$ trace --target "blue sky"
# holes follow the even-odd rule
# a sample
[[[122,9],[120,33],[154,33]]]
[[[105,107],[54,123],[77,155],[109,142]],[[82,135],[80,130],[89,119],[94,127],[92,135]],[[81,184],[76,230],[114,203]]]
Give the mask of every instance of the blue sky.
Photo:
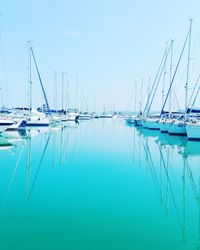
[[[1,29],[0,58],[0,84],[2,89],[4,105],[27,105],[27,41],[32,40],[33,46],[50,104],[53,105],[54,89],[53,85],[54,73],[56,69],[58,76],[57,88],[58,96],[58,103],[61,104],[61,72],[65,71],[69,80],[70,106],[76,106],[76,77],[77,73],[90,110],[94,109],[96,95],[97,110],[102,111],[104,107],[111,110],[114,102],[116,109],[126,111],[134,82],[138,80],[138,86],[143,78],[144,84],[143,104],[146,97],[145,95],[149,77],[154,77],[167,41],[171,38],[175,39],[174,48],[174,65],[177,60],[189,26],[189,18],[194,17],[192,42],[196,45],[196,49],[192,50],[196,53],[193,57],[194,68],[191,74],[191,85],[193,84],[200,68],[198,58],[198,49],[200,45],[199,35],[200,31],[200,19],[199,14],[200,2],[192,0],[164,1],[155,0],[151,1],[108,0],[94,1],[90,0],[82,1],[53,0],[33,1],[20,0],[16,2],[9,0],[4,0],[0,2],[1,15],[0,19]],[[34,71],[33,76],[33,99],[34,106],[39,105],[43,100],[37,76]],[[176,83],[181,86],[181,80],[184,76],[184,68],[186,64],[186,57]],[[160,107],[161,95],[159,89],[153,108]],[[177,95],[182,106],[183,87],[179,87]],[[84,101],[79,99],[79,106],[84,107]],[[128,109],[133,109],[133,102]]]

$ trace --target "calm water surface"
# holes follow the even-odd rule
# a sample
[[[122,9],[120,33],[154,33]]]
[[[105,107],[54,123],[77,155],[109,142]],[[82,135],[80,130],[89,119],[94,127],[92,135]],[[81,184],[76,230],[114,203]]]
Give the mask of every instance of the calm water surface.
[[[189,142],[181,137],[173,137],[156,132],[126,126],[122,120],[112,119],[83,122],[78,125],[71,124],[63,128],[59,127],[51,129],[35,129],[28,131],[24,134],[10,133],[6,135],[13,146],[0,147],[0,250],[49,250],[53,249],[82,250],[136,250],[151,249],[158,250],[200,249],[200,142]],[[5,138],[0,138],[3,142]]]

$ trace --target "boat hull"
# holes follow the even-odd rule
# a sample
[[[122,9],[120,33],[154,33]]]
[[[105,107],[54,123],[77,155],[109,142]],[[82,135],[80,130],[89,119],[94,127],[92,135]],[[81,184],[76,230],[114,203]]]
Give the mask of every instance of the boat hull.
[[[186,125],[186,128],[188,140],[199,141],[200,141],[200,125]]]
[[[146,123],[147,128],[151,130],[160,130],[160,123],[157,121],[155,121],[147,120]]]
[[[179,123],[172,123],[169,125],[168,132],[170,135],[180,135],[185,136],[187,135],[186,128],[185,124]]]
[[[125,122],[128,124],[135,125],[136,123],[134,118],[125,118]]]
[[[46,127],[50,125],[50,123],[48,119],[36,119],[38,120],[32,119],[34,120],[30,119],[32,120],[28,120],[26,123],[27,126],[34,127],[42,127],[40,126],[45,127]]]
[[[140,120],[140,123],[143,128],[148,128],[148,124],[146,120]]]
[[[169,128],[171,124],[169,123],[161,122],[160,125],[160,129],[161,133],[168,133]]]

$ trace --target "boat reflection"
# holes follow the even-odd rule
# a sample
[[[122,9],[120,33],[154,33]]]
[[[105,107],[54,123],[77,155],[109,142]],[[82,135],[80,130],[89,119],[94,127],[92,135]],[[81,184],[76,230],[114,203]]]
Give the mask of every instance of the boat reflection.
[[[8,140],[5,138],[1,136],[0,137],[0,151],[9,150],[12,148],[13,148],[13,144]]]
[[[155,188],[156,193],[162,209],[167,216],[170,216],[170,209],[172,209],[171,203],[172,204],[181,232],[183,244],[188,244],[189,238],[189,231],[195,228],[197,234],[196,249],[199,249],[200,243],[200,192],[199,188],[200,184],[200,170],[199,166],[200,158],[200,142],[188,141],[186,138],[177,136],[171,136],[167,134],[158,133],[155,131],[151,131],[140,128],[133,128],[138,130],[138,135],[142,138],[141,143],[142,143],[146,162]],[[197,214],[197,218],[194,218],[193,214]]]
[[[0,137],[0,151],[4,151],[4,154],[2,158],[0,158],[5,167],[7,163],[11,167],[9,175],[8,180],[6,191],[4,195],[2,195],[1,204],[5,205],[9,196],[12,195],[13,185],[15,185],[15,181],[20,165],[22,170],[26,165],[25,199],[24,197],[25,203],[28,207],[34,192],[36,184],[37,185],[42,168],[47,167],[61,167],[67,165],[67,160],[69,156],[69,151],[70,147],[73,147],[77,157],[78,150],[79,144],[79,135],[78,124],[72,125],[66,123],[65,126],[49,127],[37,127],[29,128],[25,130],[14,131],[10,131],[3,133]],[[9,158],[9,161],[4,160]],[[12,158],[9,157],[12,155]]]

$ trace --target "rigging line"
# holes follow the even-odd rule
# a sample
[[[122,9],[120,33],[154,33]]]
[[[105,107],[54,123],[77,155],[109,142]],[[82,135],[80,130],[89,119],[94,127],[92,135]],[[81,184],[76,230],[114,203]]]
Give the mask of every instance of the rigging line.
[[[49,133],[45,146],[43,152],[42,156],[39,163],[37,171],[35,177],[33,181],[32,188],[31,186],[30,192],[28,197],[28,201],[30,201],[31,196],[35,186],[39,173],[40,170],[42,165],[45,154],[48,146],[51,134]]]
[[[186,167],[188,175],[188,177],[190,181],[191,186],[194,193],[195,198],[197,202],[199,208],[200,208],[199,199],[198,191],[197,190],[194,180],[193,175],[188,162],[187,158],[185,158]]]
[[[88,111],[88,104],[85,97],[81,84],[79,79],[78,83],[81,91],[81,92],[83,99],[84,102],[86,107],[86,111]]]
[[[162,60],[161,61],[157,72],[153,83],[152,86],[151,91],[150,89],[149,98],[148,96],[147,101],[143,112],[144,114],[149,104],[149,101],[152,94],[154,88],[157,81],[157,78],[159,74],[161,68],[164,60],[165,59],[166,49],[165,50],[163,54]]]
[[[24,144],[21,150],[17,161],[12,175],[10,180],[6,194],[3,202],[4,205],[6,201],[9,193],[11,189],[13,183],[16,173],[17,170],[22,156],[22,154],[24,150]]]
[[[150,169],[150,173],[151,173],[154,185],[155,188],[158,196],[159,201],[160,199],[160,193],[159,189],[160,191],[159,183],[157,179],[157,176],[155,172],[155,168],[152,160],[152,158],[148,147],[147,140],[145,145],[143,141],[142,140],[142,144],[145,152],[146,158],[148,162]],[[145,146],[146,144],[146,148]]]
[[[161,114],[160,114],[161,116],[164,111],[165,106],[170,92],[175,78],[178,68],[184,52],[186,44],[187,44],[187,41],[189,37],[189,33],[191,32],[188,32],[188,33],[185,40],[180,56],[175,69],[174,74],[172,78],[172,80],[169,87],[164,103],[161,110]]]
[[[134,86],[132,86],[132,89],[129,101],[127,107],[126,111],[128,112],[128,110],[131,104],[133,98],[134,90]],[[135,82],[135,84],[136,84],[136,83]]]
[[[161,70],[157,83],[152,97],[151,100],[150,104],[148,108],[147,115],[147,117],[149,113],[154,99],[158,86],[162,75],[163,71],[165,67],[165,63],[169,54],[172,44],[173,43],[171,43],[167,51],[166,52],[164,63]]]
[[[174,97],[179,111],[180,111],[180,107],[176,93],[174,93]]]
[[[139,108],[139,112],[142,113],[142,104],[143,90],[143,84],[144,80],[142,78],[141,84],[140,95]]]
[[[167,70],[166,72],[167,68],[166,70],[167,64],[167,54],[164,62],[164,70],[163,75],[162,90],[162,105],[163,105],[165,94],[165,85]],[[168,44],[166,42],[166,51],[167,49]]]
[[[35,57],[33,50],[33,49],[34,48],[30,47],[31,52],[33,57],[36,69],[40,83],[44,97],[45,101],[47,107],[46,107],[49,113],[50,109],[49,104],[47,98],[44,88],[41,77],[38,67]]]
[[[193,45],[192,51],[191,54],[195,54],[196,55],[192,57],[193,59],[198,58],[200,57],[198,55],[200,51],[200,46],[199,42],[200,38],[200,31]],[[195,69],[195,63],[193,63],[191,70],[191,76],[194,71]],[[198,46],[196,49],[197,44]]]
[[[166,215],[168,215],[169,209],[169,185],[167,181],[166,190],[166,195],[165,199],[166,203],[165,212],[166,210]],[[170,155],[169,146],[167,149],[167,167],[166,165],[167,169],[168,175],[169,173],[170,159]]]
[[[196,81],[195,86],[194,85],[193,90],[190,98],[188,104],[188,109],[193,98],[193,102],[194,101],[193,97],[195,93],[196,89],[197,89],[198,92],[197,86],[200,78],[200,72],[199,74]],[[196,96],[196,95],[195,94],[195,96]]]
[[[132,143],[130,141],[127,131],[127,129],[125,129],[124,132],[127,143],[128,141],[128,146],[131,158],[133,164],[134,166],[135,160],[135,156],[132,149],[136,148],[136,146],[135,144],[133,148],[132,145]],[[127,127],[131,129],[133,128],[129,127]],[[134,131],[135,133],[135,129],[134,127]],[[134,144],[134,139],[133,142]],[[132,137],[131,140],[132,141]],[[134,137],[134,134],[133,135]]]
[[[161,148],[159,143],[158,142],[158,147],[160,152],[161,160],[162,158],[164,170],[166,175],[169,186],[169,189],[171,193],[172,198],[172,202],[173,201],[177,216],[180,226],[181,228],[182,222],[181,224],[181,219],[179,215],[177,206],[176,204],[175,195],[174,195],[171,183],[168,171],[167,170],[165,162]]]
[[[66,151],[65,149],[64,159],[64,162],[68,162],[67,161],[69,154],[69,130],[67,127],[66,132],[67,130],[66,141],[65,147]]]
[[[197,98],[200,90],[200,86],[199,86],[196,93],[195,98],[194,96],[193,102],[191,106],[190,112],[189,112],[190,114],[195,104]],[[195,89],[200,79],[200,72],[199,75],[195,85]],[[191,98],[192,100],[192,97]],[[189,106],[188,105],[188,107],[189,107]]]

